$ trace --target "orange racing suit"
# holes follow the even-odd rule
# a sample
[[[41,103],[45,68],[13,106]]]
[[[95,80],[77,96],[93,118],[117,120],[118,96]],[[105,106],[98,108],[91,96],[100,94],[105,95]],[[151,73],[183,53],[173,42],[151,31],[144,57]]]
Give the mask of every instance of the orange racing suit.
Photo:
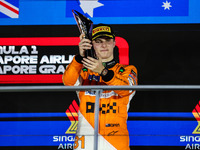
[[[129,106],[130,101],[134,95],[136,91],[124,90],[113,90],[109,91],[104,91],[100,96],[99,107],[99,131],[98,146],[98,150],[129,150],[129,134],[127,128],[127,114]],[[108,71],[107,75],[102,77],[97,73],[91,71],[91,70],[84,68],[81,62],[81,55],[76,55],[73,60],[68,66],[63,76],[63,80],[64,84],[69,86],[80,85],[137,85],[137,71],[135,67],[131,65],[122,65],[117,63],[113,60],[106,63],[106,67]],[[80,103],[79,110],[78,119],[79,119],[75,141],[74,145],[74,149],[79,150],[77,149],[93,150],[94,146],[93,144],[94,140],[94,116],[95,94],[91,91],[81,91],[77,92]]]

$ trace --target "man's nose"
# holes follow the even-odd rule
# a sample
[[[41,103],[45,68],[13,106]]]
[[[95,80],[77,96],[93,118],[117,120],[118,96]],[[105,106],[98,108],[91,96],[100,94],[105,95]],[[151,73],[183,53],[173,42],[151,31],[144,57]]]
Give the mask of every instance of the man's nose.
[[[104,41],[103,43],[102,41],[102,47],[106,47],[107,45],[108,44]]]

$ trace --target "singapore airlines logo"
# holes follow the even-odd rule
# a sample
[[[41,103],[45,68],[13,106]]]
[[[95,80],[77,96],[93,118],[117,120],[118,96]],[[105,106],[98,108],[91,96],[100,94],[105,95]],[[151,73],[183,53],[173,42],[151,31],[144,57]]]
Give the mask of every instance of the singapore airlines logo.
[[[71,123],[70,127],[68,129],[65,133],[68,134],[75,134],[77,129],[78,119],[78,113],[79,107],[75,100],[74,99],[72,103],[66,111],[66,115],[67,115]]]
[[[93,17],[94,11],[94,9],[105,5],[103,4],[98,2],[98,0],[79,0],[80,2],[80,6],[84,13],[86,13],[91,17]]]
[[[194,131],[193,130],[193,134],[200,134],[200,100],[199,102],[193,110],[192,112],[198,123],[198,124]]]

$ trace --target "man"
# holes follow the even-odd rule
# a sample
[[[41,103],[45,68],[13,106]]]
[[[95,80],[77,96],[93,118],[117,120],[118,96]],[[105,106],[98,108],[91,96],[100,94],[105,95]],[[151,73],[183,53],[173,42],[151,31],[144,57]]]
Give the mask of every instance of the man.
[[[111,85],[109,86],[118,85],[128,85],[132,86],[137,84],[137,71],[135,67],[131,65],[122,65],[118,63],[114,60],[114,55],[113,53],[115,45],[115,36],[112,29],[109,25],[100,24],[93,28],[92,41],[84,38],[84,34],[81,34],[80,38],[79,49],[79,54],[75,56],[73,60],[69,65],[66,70],[63,76],[63,81],[65,85],[73,86],[74,85]],[[100,98],[99,123],[99,137],[98,150],[129,150],[129,135],[126,122],[128,117],[127,114],[130,100],[131,100],[136,91],[112,90],[110,91],[105,91],[101,94]],[[79,121],[74,145],[74,149],[78,149],[93,150],[94,146],[93,144],[94,140],[94,116],[95,94],[90,91],[81,91],[77,94],[80,101],[79,114]],[[85,58],[85,51],[91,48],[93,45],[97,59],[90,57]]]

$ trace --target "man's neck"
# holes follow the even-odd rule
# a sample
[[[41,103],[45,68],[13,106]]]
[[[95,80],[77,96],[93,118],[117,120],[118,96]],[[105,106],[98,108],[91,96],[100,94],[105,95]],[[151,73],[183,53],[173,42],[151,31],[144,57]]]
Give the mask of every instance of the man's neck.
[[[111,57],[106,59],[102,59],[102,62],[106,63],[107,62],[111,61],[115,58],[113,56]]]

